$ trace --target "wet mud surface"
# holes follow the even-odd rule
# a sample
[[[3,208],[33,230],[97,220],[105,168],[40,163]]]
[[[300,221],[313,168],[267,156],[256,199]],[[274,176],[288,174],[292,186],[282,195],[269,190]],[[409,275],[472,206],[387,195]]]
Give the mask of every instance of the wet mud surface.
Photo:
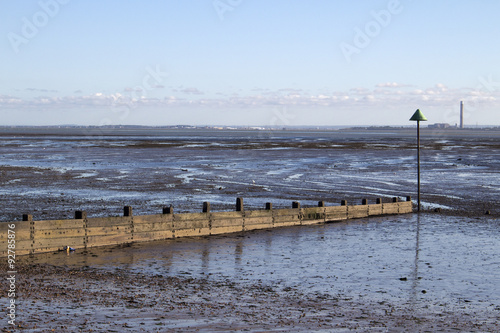
[[[75,210],[84,210],[91,216],[107,216],[120,215],[124,205],[133,206],[135,214],[152,214],[161,212],[162,207],[172,204],[176,212],[201,212],[202,202],[209,201],[214,211],[233,210],[236,197],[244,197],[247,209],[262,209],[266,202],[272,202],[275,207],[290,207],[292,201],[300,201],[303,206],[315,206],[321,199],[331,206],[345,199],[352,203],[359,203],[364,197],[373,202],[379,197],[390,201],[393,196],[412,196],[416,201],[416,138],[391,133],[362,134],[282,132],[268,133],[237,131],[211,136],[214,132],[199,133],[195,131],[167,136],[7,136],[0,136],[0,197],[3,203],[0,221],[20,220],[22,214],[29,213],[36,219],[50,219],[73,218]],[[498,216],[500,185],[500,136],[487,132],[478,136],[450,137],[430,133],[421,139],[422,187],[422,201],[426,209],[442,208],[442,212],[472,216],[482,215],[487,211]]]
[[[446,136],[440,132],[422,139],[422,200],[426,214],[377,218],[305,227],[296,227],[204,238],[182,239],[78,251],[74,253],[56,252],[21,258],[17,261],[18,329],[27,332],[99,332],[179,332],[271,331],[322,332],[494,332],[500,330],[499,247],[500,138],[492,134]],[[89,216],[121,215],[124,204],[133,206],[135,215],[159,213],[164,205],[174,204],[175,212],[198,212],[203,201],[211,201],[213,211],[233,210],[236,197],[245,197],[245,209],[260,209],[269,201],[276,207],[289,207],[294,200],[312,206],[322,199],[329,205],[339,204],[343,198],[352,203],[410,195],[416,200],[416,162],[415,139],[407,135],[389,134],[273,133],[227,133],[214,136],[190,132],[168,135],[134,136],[0,135],[0,195],[2,206],[0,221],[18,221],[23,213],[33,214],[35,219],[74,218],[74,210],[86,210]],[[4,318],[0,325],[3,332],[14,331]],[[0,272],[8,271],[5,261],[0,261]]]
[[[141,274],[108,272],[94,269],[82,268],[67,269],[59,266],[39,265],[29,265],[18,272],[26,278],[19,282],[19,288],[23,290],[19,297],[18,329],[27,332],[182,332],[225,332],[238,331],[261,332],[271,331],[292,332],[312,332],[316,331],[335,332],[359,331],[364,332],[411,332],[498,331],[498,323],[493,314],[477,313],[472,314],[467,311],[430,310],[426,313],[388,302],[367,300],[361,301],[347,297],[317,294],[307,294],[292,288],[278,290],[258,284],[242,286],[233,281],[210,282],[206,280],[182,277],[146,276]],[[4,332],[15,331],[5,327]]]
[[[499,262],[500,252],[497,241],[500,234],[499,220],[483,219],[472,222],[467,218],[451,217],[445,222],[432,213],[404,218],[400,216],[375,218],[314,226],[294,227],[209,237],[171,240],[91,249],[68,254],[63,251],[22,258],[18,263],[18,325],[26,332],[64,331],[155,332],[224,332],[237,331],[272,332],[497,332],[500,328]],[[0,263],[0,269],[7,270],[5,263]]]

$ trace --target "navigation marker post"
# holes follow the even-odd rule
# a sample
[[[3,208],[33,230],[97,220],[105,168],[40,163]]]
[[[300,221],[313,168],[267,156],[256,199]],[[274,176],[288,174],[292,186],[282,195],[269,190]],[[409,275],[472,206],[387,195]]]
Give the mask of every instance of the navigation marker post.
[[[418,108],[410,119],[410,121],[417,121],[417,163],[418,185],[418,211],[419,213],[421,208],[420,197],[420,121],[427,121],[427,119],[419,109]]]

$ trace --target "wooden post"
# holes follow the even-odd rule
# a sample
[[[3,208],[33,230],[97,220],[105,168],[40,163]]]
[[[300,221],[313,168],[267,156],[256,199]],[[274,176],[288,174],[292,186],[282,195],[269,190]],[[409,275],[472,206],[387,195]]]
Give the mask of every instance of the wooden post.
[[[86,219],[87,217],[87,213],[84,211],[75,211],[75,219]]]
[[[124,209],[124,216],[127,217],[134,215],[132,213],[132,207],[130,206],[125,206]]]
[[[236,211],[244,211],[243,201],[243,197],[242,199],[241,197],[236,199]]]
[[[210,211],[210,202],[203,202],[203,213],[209,213]]]
[[[163,207],[163,214],[173,214],[173,206],[171,205],[167,207]]]

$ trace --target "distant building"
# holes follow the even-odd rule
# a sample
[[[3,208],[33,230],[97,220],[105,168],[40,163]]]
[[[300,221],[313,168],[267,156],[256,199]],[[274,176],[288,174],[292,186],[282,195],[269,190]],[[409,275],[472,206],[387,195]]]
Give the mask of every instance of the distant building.
[[[428,128],[437,129],[442,129],[449,128],[450,126],[449,124],[445,123],[434,123],[436,124],[428,125]]]
[[[464,127],[464,120],[463,122],[464,114],[464,105],[462,100],[460,103],[460,128],[463,129]]]

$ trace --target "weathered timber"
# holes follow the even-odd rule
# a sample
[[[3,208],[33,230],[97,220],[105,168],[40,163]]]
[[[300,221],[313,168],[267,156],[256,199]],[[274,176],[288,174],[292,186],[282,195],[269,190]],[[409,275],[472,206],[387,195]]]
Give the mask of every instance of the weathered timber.
[[[32,215],[24,213],[22,221],[0,223],[0,256],[6,257],[8,253],[9,230],[15,231],[15,255],[23,255],[62,250],[67,246],[77,249],[183,237],[205,236],[279,227],[318,224],[371,216],[412,213],[411,197],[407,197],[405,202],[395,198],[385,204],[379,197],[374,204],[369,204],[365,198],[360,205],[348,205],[343,199],[340,206],[326,206],[322,200],[317,207],[302,207],[298,201],[293,202],[292,208],[274,209],[271,203],[266,203],[266,208],[262,210],[244,210],[243,198],[237,198],[236,211],[224,212],[211,212],[209,202],[203,203],[203,213],[174,214],[172,206],[164,207],[162,214],[133,216],[131,206],[124,206],[123,216],[89,218],[86,212],[75,211],[75,219],[61,220],[34,220]]]

